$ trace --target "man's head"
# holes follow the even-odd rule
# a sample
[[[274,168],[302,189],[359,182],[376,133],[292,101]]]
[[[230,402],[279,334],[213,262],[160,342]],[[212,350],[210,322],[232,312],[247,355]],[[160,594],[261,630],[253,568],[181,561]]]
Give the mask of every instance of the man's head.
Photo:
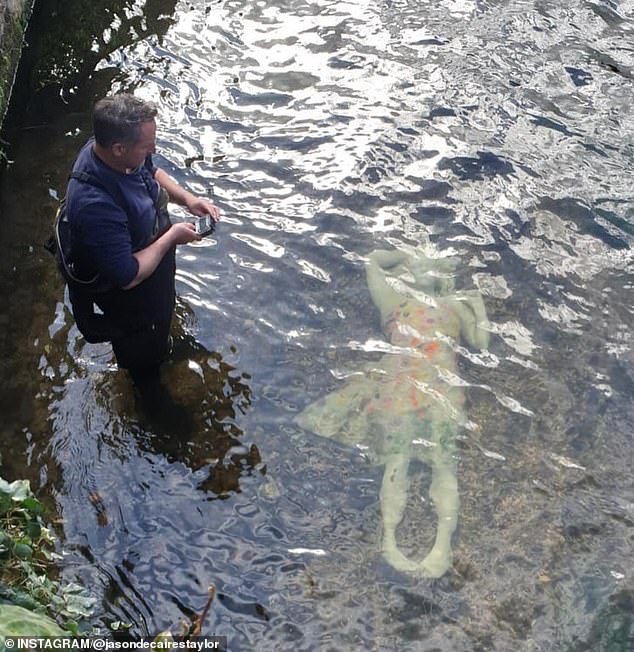
[[[96,103],[93,112],[93,131],[99,154],[105,157],[107,162],[122,170],[138,168],[144,161],[146,156],[154,152],[156,128],[155,118],[158,112],[155,106],[132,95],[122,93],[103,98]]]
[[[144,101],[130,94],[121,93],[103,98],[96,103],[93,112],[93,130],[96,142],[102,147],[109,147],[116,143],[130,146],[139,140],[140,128],[143,123],[154,121],[157,114],[157,108],[152,104]]]

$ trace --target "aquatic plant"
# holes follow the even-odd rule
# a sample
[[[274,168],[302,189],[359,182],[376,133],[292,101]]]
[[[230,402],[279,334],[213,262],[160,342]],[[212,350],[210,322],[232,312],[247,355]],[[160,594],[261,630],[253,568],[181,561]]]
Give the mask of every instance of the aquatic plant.
[[[202,628],[205,620],[211,608],[217,590],[213,584],[208,587],[208,597],[205,605],[200,615],[194,615],[189,623],[183,622],[180,623],[176,635],[169,629],[158,634],[155,640],[158,648],[162,646],[166,648],[173,647],[173,641],[186,641],[193,637],[199,636],[203,635]]]
[[[59,621],[67,632],[76,633],[80,622],[91,614],[94,601],[83,588],[73,583],[62,583],[52,577],[59,556],[55,551],[55,542],[42,518],[47,508],[33,495],[28,480],[17,480],[10,483],[0,477],[0,603],[0,632],[5,635],[14,630],[9,626],[18,620],[20,612],[8,608],[9,604],[31,613],[30,619],[41,624],[44,629],[51,626],[51,617]]]

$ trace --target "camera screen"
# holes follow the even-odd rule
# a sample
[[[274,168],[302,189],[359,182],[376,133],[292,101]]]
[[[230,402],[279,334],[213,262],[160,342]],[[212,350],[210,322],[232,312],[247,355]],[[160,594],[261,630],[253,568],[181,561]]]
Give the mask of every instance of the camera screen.
[[[212,222],[210,216],[206,215],[198,218],[195,223],[196,231],[199,235],[207,232],[212,229]]]

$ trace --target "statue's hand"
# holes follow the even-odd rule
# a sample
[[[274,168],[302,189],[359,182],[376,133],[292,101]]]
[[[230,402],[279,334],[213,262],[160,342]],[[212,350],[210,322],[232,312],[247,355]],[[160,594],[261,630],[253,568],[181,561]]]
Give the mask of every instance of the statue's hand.
[[[483,299],[479,292],[473,290],[458,293],[451,298],[451,302],[459,314],[461,321],[461,333],[467,343],[475,348],[484,349],[488,348],[490,336],[490,327]]]
[[[384,270],[391,268],[404,261],[407,259],[407,255],[400,250],[396,249],[394,250],[375,250],[369,254],[368,259],[369,265],[378,267]]]

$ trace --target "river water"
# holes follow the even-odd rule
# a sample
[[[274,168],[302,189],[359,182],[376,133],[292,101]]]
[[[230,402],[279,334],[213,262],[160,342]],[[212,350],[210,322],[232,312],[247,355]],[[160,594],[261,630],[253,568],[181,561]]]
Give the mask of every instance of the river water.
[[[98,600],[92,622],[104,630],[114,621],[128,622],[134,635],[157,633],[202,610],[210,583],[218,592],[202,631],[228,636],[230,650],[619,651],[634,649],[634,542],[632,313],[633,175],[634,2],[589,1],[309,1],[139,2],[113,2],[99,31],[63,62],[84,61],[69,72],[58,64],[28,98],[28,110],[14,122],[1,190],[2,476],[28,479],[50,506],[61,542],[63,578],[84,584]],[[454,566],[438,581],[395,572],[381,559],[379,494],[383,472],[363,451],[301,430],[293,421],[298,412],[379,354],[383,335],[365,284],[364,258],[373,248],[425,242],[459,257],[458,283],[483,295],[491,324],[491,343],[486,353],[457,347],[459,383],[465,388],[469,425],[458,437],[459,525],[454,537]],[[158,419],[142,413],[126,375],[115,369],[108,345],[88,345],[76,331],[53,262],[41,246],[74,156],[89,134],[89,112],[94,97],[128,89],[160,106],[157,162],[190,190],[212,196],[224,215],[214,236],[178,250],[178,294],[174,358],[165,371],[173,402]],[[399,534],[411,556],[424,555],[432,542],[436,519],[428,501],[429,467],[413,463],[406,523]],[[30,36],[35,46],[55,21],[71,21],[60,11],[46,14]]]

